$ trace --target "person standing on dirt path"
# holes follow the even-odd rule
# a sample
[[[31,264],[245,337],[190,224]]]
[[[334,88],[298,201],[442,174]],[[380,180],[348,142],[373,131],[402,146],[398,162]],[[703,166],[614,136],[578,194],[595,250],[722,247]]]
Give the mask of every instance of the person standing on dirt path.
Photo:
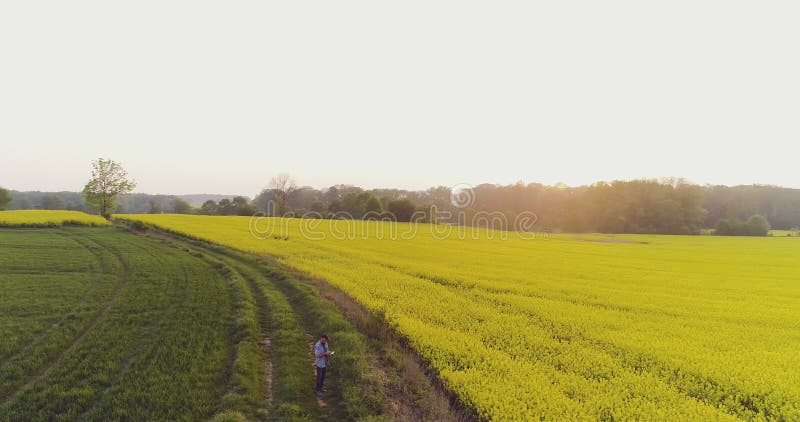
[[[322,395],[323,391],[323,386],[327,368],[330,366],[329,357],[334,353],[328,350],[328,337],[324,332],[314,346],[316,377],[316,383],[315,392],[318,397]]]

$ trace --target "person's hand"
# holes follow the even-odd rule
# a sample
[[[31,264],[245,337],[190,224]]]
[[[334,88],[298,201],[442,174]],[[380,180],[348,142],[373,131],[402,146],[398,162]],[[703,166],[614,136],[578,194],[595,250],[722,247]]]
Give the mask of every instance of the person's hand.
[[[325,355],[328,356],[332,355],[332,352],[328,351],[329,352],[325,352]]]

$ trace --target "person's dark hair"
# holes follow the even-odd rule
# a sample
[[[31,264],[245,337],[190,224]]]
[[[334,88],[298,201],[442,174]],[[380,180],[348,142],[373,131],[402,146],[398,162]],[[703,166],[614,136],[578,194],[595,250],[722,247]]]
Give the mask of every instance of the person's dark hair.
[[[327,334],[326,333],[322,333],[320,336],[320,338],[325,338],[327,340],[329,339]]]

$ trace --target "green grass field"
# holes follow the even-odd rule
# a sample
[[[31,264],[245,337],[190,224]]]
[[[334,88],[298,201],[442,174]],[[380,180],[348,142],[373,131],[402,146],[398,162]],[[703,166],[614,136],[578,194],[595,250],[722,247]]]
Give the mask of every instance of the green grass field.
[[[69,420],[82,417],[92,420],[127,419],[202,419],[213,415],[219,408],[219,399],[227,382],[227,362],[232,352],[229,330],[232,308],[227,282],[206,263],[180,251],[111,229],[66,228],[57,230],[3,229],[0,233],[0,290],[4,292],[0,305],[0,334],[4,340],[0,368],[0,420]]]
[[[402,376],[404,352],[394,352],[364,335],[342,315],[336,304],[320,296],[317,285],[276,264],[228,249],[160,234],[141,236],[118,228],[63,227],[59,228],[0,228],[0,392],[0,421],[100,420],[306,420],[405,419],[405,415],[425,415],[428,420],[451,420],[446,397],[430,400],[438,394],[425,376]],[[338,352],[329,375],[328,390],[320,401],[314,396],[311,345],[321,331],[328,331]]]

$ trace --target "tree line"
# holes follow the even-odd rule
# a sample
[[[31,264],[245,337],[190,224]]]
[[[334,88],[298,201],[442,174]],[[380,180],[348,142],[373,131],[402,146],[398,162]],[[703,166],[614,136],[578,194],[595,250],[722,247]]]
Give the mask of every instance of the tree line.
[[[282,185],[273,185],[256,196],[253,201],[256,209],[271,215],[304,215],[310,212],[323,218],[337,218],[348,215],[358,219],[379,217],[384,213],[392,214],[398,221],[408,221],[414,214],[416,221],[458,223],[462,221],[475,222],[475,215],[501,215],[492,224],[507,224],[501,229],[516,229],[511,224],[523,213],[535,213],[537,227],[554,231],[579,232],[677,234],[697,234],[722,224],[718,234],[737,235],[765,235],[770,228],[788,230],[800,228],[800,190],[761,185],[745,186],[700,186],[681,179],[659,179],[605,182],[584,186],[546,185],[537,183],[504,185],[486,184],[475,186],[470,193],[473,199],[464,207],[454,205],[450,187],[436,187],[423,191],[411,191],[395,189],[378,189],[366,190],[355,186],[337,185],[325,189],[297,188],[282,189]],[[484,220],[476,224],[488,224]]]
[[[469,204],[454,204],[452,189],[442,186],[420,191],[393,189],[366,189],[349,185],[336,185],[323,189],[297,186],[289,175],[283,174],[273,178],[253,200],[243,196],[207,200],[197,207],[177,196],[137,194],[111,195],[112,203],[106,204],[86,192],[94,182],[89,183],[82,194],[71,192],[46,193],[32,192],[13,192],[13,203],[9,191],[0,190],[0,208],[29,209],[68,209],[84,211],[95,210],[106,216],[105,204],[120,213],[166,213],[245,216],[261,213],[271,216],[300,216],[320,218],[387,219],[407,221],[486,225],[499,229],[514,230],[513,222],[524,213],[535,213],[535,227],[542,230],[578,232],[677,234],[698,234],[709,228],[722,235],[766,235],[769,229],[796,230],[800,225],[800,189],[760,185],[730,187],[692,184],[682,179],[670,179],[600,182],[585,186],[547,185],[536,183],[519,183],[508,185],[482,184],[471,189]],[[121,168],[95,162],[95,172],[118,173],[117,181],[129,181]],[[475,219],[486,214],[493,218]],[[122,187],[129,192],[131,184]]]

